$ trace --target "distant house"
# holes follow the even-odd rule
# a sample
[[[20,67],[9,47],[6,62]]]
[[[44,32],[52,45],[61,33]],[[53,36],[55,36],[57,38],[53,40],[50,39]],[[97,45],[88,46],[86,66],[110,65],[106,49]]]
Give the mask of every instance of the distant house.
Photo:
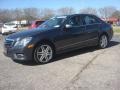
[[[103,18],[101,19],[111,24],[116,25],[117,25],[117,24],[120,20],[118,18],[113,17],[106,19]]]
[[[118,18],[112,17],[107,20],[108,23],[116,25],[119,20]]]
[[[11,21],[11,23],[20,24],[27,24],[28,23],[27,20],[23,20],[19,21],[15,20],[16,21]]]
[[[9,23],[13,23],[17,25],[18,27],[25,26],[29,23],[28,22],[27,20],[23,20],[19,21],[15,20],[14,21],[10,21]]]

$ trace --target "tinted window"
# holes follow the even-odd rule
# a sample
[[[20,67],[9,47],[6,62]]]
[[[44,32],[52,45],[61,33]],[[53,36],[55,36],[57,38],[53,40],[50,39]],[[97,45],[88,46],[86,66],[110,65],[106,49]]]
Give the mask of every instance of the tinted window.
[[[69,24],[73,26],[78,26],[83,25],[82,18],[81,20],[80,16],[75,16],[71,18],[68,22],[68,24]]]
[[[84,24],[88,25],[91,24],[99,23],[99,22],[95,17],[91,16],[85,16],[84,19]]]
[[[42,21],[36,21],[36,25],[38,26],[44,22]]]
[[[44,22],[45,21],[36,21],[36,24],[40,24]]]

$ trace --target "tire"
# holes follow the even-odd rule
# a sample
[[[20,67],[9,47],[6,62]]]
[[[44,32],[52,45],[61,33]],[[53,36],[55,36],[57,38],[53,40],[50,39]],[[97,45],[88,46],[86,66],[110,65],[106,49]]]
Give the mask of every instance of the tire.
[[[97,44],[99,44],[99,48],[103,49],[107,47],[109,42],[108,40],[108,36],[104,34],[102,35],[101,35],[99,39],[99,43]]]
[[[34,60],[39,64],[44,64],[49,62],[53,59],[54,55],[54,51],[53,47],[49,44],[45,43],[41,43],[43,44],[40,44],[35,48],[34,53]]]

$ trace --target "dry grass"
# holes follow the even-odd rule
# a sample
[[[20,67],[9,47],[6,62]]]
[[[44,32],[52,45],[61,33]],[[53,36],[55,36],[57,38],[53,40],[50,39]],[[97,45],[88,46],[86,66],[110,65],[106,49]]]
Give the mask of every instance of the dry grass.
[[[113,26],[114,33],[120,33],[120,26]]]

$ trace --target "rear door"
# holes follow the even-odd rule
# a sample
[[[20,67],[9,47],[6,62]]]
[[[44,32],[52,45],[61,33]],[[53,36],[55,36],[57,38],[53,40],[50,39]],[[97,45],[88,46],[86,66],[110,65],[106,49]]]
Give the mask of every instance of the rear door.
[[[85,15],[83,19],[84,21],[83,20],[85,27],[86,25],[85,36],[86,36],[85,39],[86,41],[84,42],[88,45],[92,45],[97,44],[98,40],[98,36],[100,28],[100,24],[101,24],[99,20],[94,16],[90,15]]]

